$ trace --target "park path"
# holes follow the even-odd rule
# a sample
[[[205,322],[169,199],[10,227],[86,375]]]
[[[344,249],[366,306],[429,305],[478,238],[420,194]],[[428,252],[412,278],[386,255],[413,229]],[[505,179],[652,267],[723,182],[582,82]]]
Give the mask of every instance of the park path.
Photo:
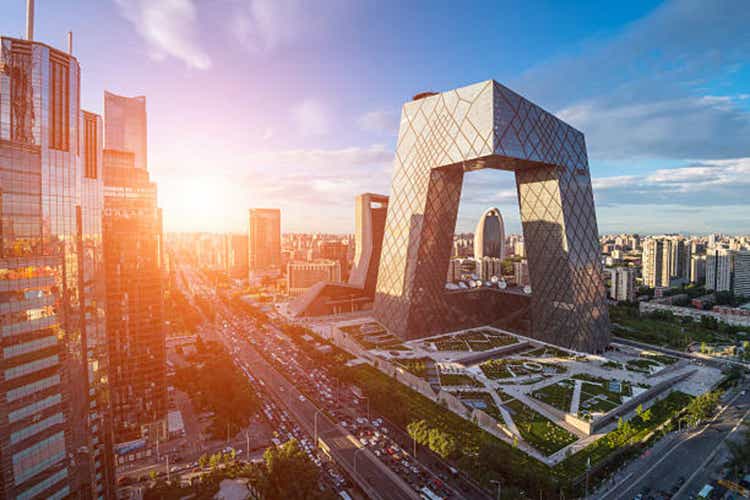
[[[573,415],[577,415],[579,410],[581,392],[583,381],[576,379],[571,402],[570,409],[570,413]]]

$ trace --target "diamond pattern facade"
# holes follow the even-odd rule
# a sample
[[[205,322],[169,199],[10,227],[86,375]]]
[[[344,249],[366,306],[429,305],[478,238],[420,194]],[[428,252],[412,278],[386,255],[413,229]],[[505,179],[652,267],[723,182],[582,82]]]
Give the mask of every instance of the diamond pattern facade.
[[[495,322],[508,315],[508,308],[493,306],[497,301],[471,305],[469,310],[456,308],[473,302],[455,299],[444,287],[464,172],[485,168],[514,170],[532,286],[530,312],[532,337],[581,351],[602,351],[609,342],[609,323],[599,260],[598,234],[584,137],[582,133],[497,82],[491,80],[406,103],[403,108],[377,286],[375,316],[394,333],[405,339],[419,338],[459,328]]]

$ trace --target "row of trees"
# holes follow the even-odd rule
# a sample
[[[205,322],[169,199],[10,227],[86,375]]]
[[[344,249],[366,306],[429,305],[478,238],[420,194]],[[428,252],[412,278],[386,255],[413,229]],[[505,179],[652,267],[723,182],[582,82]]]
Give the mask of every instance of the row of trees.
[[[425,419],[414,421],[407,425],[407,430],[410,436],[418,443],[427,447],[443,458],[447,458],[455,454],[457,450],[457,444],[453,436],[437,428],[431,428]]]

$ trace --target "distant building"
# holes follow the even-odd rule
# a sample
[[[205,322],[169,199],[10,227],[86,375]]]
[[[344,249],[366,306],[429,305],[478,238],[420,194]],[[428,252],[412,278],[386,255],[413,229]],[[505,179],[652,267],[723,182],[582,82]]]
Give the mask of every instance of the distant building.
[[[693,255],[691,258],[690,279],[690,283],[698,285],[701,285],[705,283],[706,265],[706,255]]]
[[[486,281],[491,280],[492,277],[502,278],[502,259],[497,257],[492,257],[486,256],[481,259],[475,259],[476,261],[477,273],[482,281]]]
[[[645,285],[654,288],[675,286],[688,282],[690,270],[690,245],[686,243],[684,239],[676,237],[656,237],[646,239],[643,243],[642,261],[643,269],[643,281]]]
[[[622,301],[634,302],[636,297],[635,276],[635,269],[626,267],[617,267],[612,270],[612,273],[610,289],[610,297],[615,300]]]
[[[248,262],[248,236],[245,234],[228,234],[226,237],[226,271],[229,276],[235,278],[247,278],[249,269]]]
[[[339,263],[341,271],[341,281],[348,281],[349,269],[348,260],[349,246],[346,241],[338,240],[325,240],[320,243],[320,258],[325,259],[338,261]]]
[[[384,230],[388,208],[388,196],[371,193],[365,193],[357,196],[355,203],[355,251],[354,262],[348,282],[352,285],[362,287],[367,296],[374,297],[382,249]]]
[[[524,259],[524,260],[517,262],[513,262],[514,276],[514,280],[518,286],[526,286],[530,284],[528,261]]]
[[[736,296],[744,296],[750,298],[750,251],[745,250],[737,252],[734,257],[734,278],[733,291]]]
[[[480,218],[477,224],[474,236],[474,258],[480,261],[485,257],[502,259],[504,255],[505,236],[503,220],[499,209],[493,207],[486,210]]]
[[[706,260],[706,289],[716,291],[732,291],[732,282],[735,252],[722,248],[711,248],[707,251]]]
[[[290,262],[287,267],[288,291],[290,297],[296,297],[302,294],[314,285],[320,282],[341,282],[341,276],[340,265],[338,261],[322,259],[311,262]]]
[[[525,252],[525,248],[524,243],[523,241],[519,241],[515,243],[514,248],[514,255],[520,257],[524,258],[526,257]]]
[[[280,209],[254,208],[249,210],[248,241],[248,265],[250,274],[261,274],[271,272],[279,272],[281,264],[281,242],[280,219]]]
[[[147,127],[146,100],[144,96],[132,97],[124,97],[105,91],[104,102],[104,121],[106,125],[104,137],[104,149],[122,151],[128,151],[133,153],[134,157],[133,163],[135,168],[147,170]]]

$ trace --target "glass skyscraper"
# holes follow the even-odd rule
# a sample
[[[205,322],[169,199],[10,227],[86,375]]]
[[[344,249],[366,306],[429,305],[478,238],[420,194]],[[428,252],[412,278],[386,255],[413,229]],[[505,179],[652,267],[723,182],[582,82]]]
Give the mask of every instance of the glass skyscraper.
[[[493,207],[486,210],[479,219],[474,236],[474,258],[480,260],[485,257],[503,258],[504,254],[505,238],[504,225],[501,213],[498,209]]]
[[[102,236],[101,119],[96,115],[81,111],[79,99],[80,69],[75,57],[38,42],[1,37],[0,46],[0,320],[2,327],[2,372],[0,376],[0,497],[25,499],[75,496],[103,498],[112,494],[113,481],[106,350],[104,344],[104,283],[102,279]]]
[[[157,185],[150,181],[147,169],[138,165],[138,154],[146,148],[144,142],[115,143],[127,149],[104,149],[104,205],[103,232],[107,290],[107,331],[115,440],[118,443],[144,437],[151,439],[165,436],[167,407],[165,331],[163,327],[162,264],[162,234],[161,213],[157,205]],[[145,116],[145,101],[143,97],[127,98],[106,92],[105,97],[105,137],[118,136],[121,127],[131,121],[130,112],[136,113],[134,121],[140,124],[140,118]],[[112,125],[107,121],[114,107],[116,119]]]
[[[281,248],[280,209],[259,208],[249,209],[248,242],[248,263],[250,274],[264,273],[271,271],[279,272],[281,267]]]
[[[445,283],[464,174],[485,167],[515,172],[532,292],[528,312],[533,337],[580,351],[602,351],[610,341],[609,322],[599,258],[600,252],[589,169],[583,134],[499,83],[492,80],[438,94],[426,93],[403,105],[402,115],[375,299],[375,317],[391,331],[407,340],[490,322],[494,313],[490,301],[460,297],[463,292],[446,292]],[[494,312],[497,321],[510,314],[508,307],[498,305]],[[505,303],[525,301],[509,298]],[[490,291],[496,295],[509,293]]]

